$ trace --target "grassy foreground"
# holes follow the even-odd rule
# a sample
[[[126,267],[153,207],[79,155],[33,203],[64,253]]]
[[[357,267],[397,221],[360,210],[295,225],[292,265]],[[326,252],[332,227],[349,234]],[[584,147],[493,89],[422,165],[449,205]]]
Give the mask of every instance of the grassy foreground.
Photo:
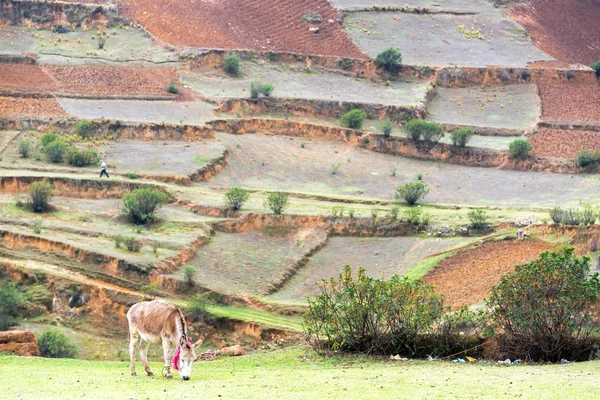
[[[0,398],[47,399],[91,398],[98,399],[168,399],[179,398],[273,399],[404,398],[439,398],[484,399],[515,397],[532,399],[569,398],[600,398],[600,381],[596,378],[600,372],[600,361],[561,365],[539,365],[503,366],[492,363],[463,364],[421,361],[395,362],[359,357],[333,358],[325,359],[308,350],[293,348],[235,358],[226,358],[212,362],[197,362],[192,372],[192,380],[185,382],[179,379],[169,381],[160,376],[160,364],[153,363],[152,367],[157,376],[152,378],[145,376],[140,365],[136,364],[139,376],[130,377],[127,363],[0,356]]]

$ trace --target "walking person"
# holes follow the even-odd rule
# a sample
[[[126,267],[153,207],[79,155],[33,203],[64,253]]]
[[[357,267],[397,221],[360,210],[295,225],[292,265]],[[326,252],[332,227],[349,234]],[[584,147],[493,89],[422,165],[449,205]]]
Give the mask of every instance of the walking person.
[[[106,163],[102,160],[100,160],[101,166],[101,170],[100,177],[101,179],[104,173],[108,179],[109,178],[109,174],[107,172],[107,167]]]

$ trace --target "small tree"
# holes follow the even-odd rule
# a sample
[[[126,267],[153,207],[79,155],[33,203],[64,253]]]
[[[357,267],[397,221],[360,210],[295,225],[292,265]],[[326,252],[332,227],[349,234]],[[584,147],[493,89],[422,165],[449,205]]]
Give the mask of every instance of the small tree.
[[[413,183],[407,183],[401,187],[396,190],[395,196],[396,200],[402,199],[408,203],[411,206],[415,204],[420,200],[424,198],[429,192],[429,187],[420,181]]]
[[[56,140],[49,143],[44,149],[47,157],[50,162],[54,163],[58,163],[62,162],[65,155],[68,149],[66,145],[60,140]]]
[[[17,319],[20,315],[25,300],[22,294],[12,282],[7,280],[0,281],[0,331],[4,331],[17,323]]]
[[[515,268],[515,272],[502,278],[499,284],[493,287],[486,304],[491,311],[491,318],[499,332],[499,340],[500,350],[512,358],[522,358],[527,360],[556,362],[564,358],[571,360],[586,360],[598,347],[598,339],[592,336],[598,333],[599,324],[597,303],[600,292],[600,284],[597,273],[589,277],[590,266],[588,257],[578,258],[574,255],[572,247],[559,252],[548,252],[541,254],[538,259]]]
[[[347,128],[354,129],[358,129],[362,128],[363,121],[367,115],[361,110],[357,109],[352,109],[354,110],[349,111],[340,118],[340,124]]]
[[[270,209],[273,213],[277,215],[281,215],[285,210],[288,206],[289,203],[288,194],[278,191],[277,191],[270,194],[264,202],[263,207]]]
[[[32,147],[31,141],[27,140],[24,140],[20,142],[19,147],[19,152],[22,158],[28,158],[30,154],[31,150],[31,145]]]
[[[52,358],[74,358],[78,353],[77,346],[68,338],[60,332],[56,331],[45,331],[38,339],[38,346],[41,357]]]
[[[250,95],[252,99],[256,99],[259,97],[262,85],[263,84],[259,81],[252,81],[250,85]]]
[[[596,61],[598,62],[594,62],[591,66],[592,69],[595,70],[597,77],[599,77],[600,79],[600,61]]]
[[[50,206],[49,205],[50,200],[53,194],[53,188],[51,184],[46,182],[33,182],[29,190],[29,196],[28,200],[29,208],[34,212],[39,213],[44,212],[48,210]]]
[[[236,77],[240,75],[240,58],[234,55],[232,55],[225,58],[223,64],[223,68],[225,72],[231,76],[232,76]]]
[[[225,194],[225,208],[233,211],[237,211],[241,209],[244,203],[248,201],[250,195],[248,191],[242,188],[238,187],[233,187],[228,190]]]
[[[184,269],[183,274],[183,281],[186,287],[189,288],[193,287],[195,283],[195,279],[196,271],[194,267],[190,266],[186,266]]]
[[[383,133],[384,137],[389,137],[391,134],[393,130],[393,123],[390,121],[384,121],[380,126],[379,128],[382,133]]]
[[[390,74],[397,74],[402,68],[402,59],[400,51],[391,47],[386,50],[380,53],[376,57],[375,62],[376,66],[383,69]]]
[[[526,140],[522,139],[518,139],[509,143],[509,153],[511,158],[520,159],[524,159],[528,157],[529,153],[532,149],[531,144]]]
[[[467,128],[460,128],[451,132],[451,136],[452,144],[455,146],[461,147],[465,147],[473,135],[473,133],[471,129]]]
[[[481,209],[477,209],[469,212],[468,217],[471,223],[471,227],[478,230],[483,229],[487,227],[486,211]]]
[[[275,88],[276,87],[272,84],[270,83],[266,83],[262,85],[260,89],[260,93],[267,97],[271,95]]]
[[[80,137],[85,138],[91,135],[95,129],[95,124],[91,121],[87,120],[83,119],[85,120],[81,120],[74,125],[73,129],[75,133],[77,133]]]
[[[123,197],[123,212],[129,216],[131,222],[138,224],[144,224],[154,222],[156,218],[155,211],[161,207],[167,201],[167,195],[163,192],[155,188],[142,188],[133,191]]]

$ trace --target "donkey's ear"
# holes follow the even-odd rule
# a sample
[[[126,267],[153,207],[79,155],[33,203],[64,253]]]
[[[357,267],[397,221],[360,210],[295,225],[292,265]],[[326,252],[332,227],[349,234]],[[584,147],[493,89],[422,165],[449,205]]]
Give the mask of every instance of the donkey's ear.
[[[203,337],[205,336],[201,336],[193,345],[194,350],[195,349],[201,346],[205,338]]]
[[[179,345],[180,347],[184,347],[186,343],[186,340],[184,336],[183,335],[180,339]]]

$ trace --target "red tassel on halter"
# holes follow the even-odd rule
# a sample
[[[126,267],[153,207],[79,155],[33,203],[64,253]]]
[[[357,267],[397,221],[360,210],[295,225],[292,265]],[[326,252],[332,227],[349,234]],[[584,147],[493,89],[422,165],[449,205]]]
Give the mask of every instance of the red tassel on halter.
[[[179,361],[181,349],[181,348],[182,347],[178,346],[176,353],[172,360],[173,368],[177,371],[179,371],[179,365],[178,367]]]

